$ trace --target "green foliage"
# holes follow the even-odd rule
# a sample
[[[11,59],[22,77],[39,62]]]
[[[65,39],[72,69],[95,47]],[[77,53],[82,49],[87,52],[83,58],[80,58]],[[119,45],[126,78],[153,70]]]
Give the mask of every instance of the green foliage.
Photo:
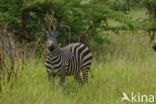
[[[65,43],[73,41],[80,41],[78,40],[85,42],[90,40],[97,36],[96,33],[99,28],[106,30],[108,27],[107,20],[110,19],[121,22],[127,27],[133,28],[132,27],[132,22],[125,22],[126,19],[123,13],[119,12],[116,11],[111,8],[111,5],[112,1],[108,0],[89,1],[79,0],[73,0],[75,1],[67,0],[25,0],[19,1],[21,0],[9,1],[5,1],[1,0],[0,3],[0,11],[2,11],[0,14],[0,25],[4,27],[5,23],[9,23],[8,30],[14,32],[19,41],[20,40],[26,40],[31,41],[38,40],[40,37],[42,41],[43,40],[45,36],[43,30],[44,32],[44,24],[47,22],[43,19],[46,17],[46,14],[52,15],[56,23],[51,25],[55,25],[60,28],[58,32],[59,36],[60,42]],[[61,28],[61,25],[66,26],[70,28],[70,30],[64,29]]]
[[[146,5],[145,5],[148,12],[149,18],[149,20],[146,25],[147,28],[145,29],[150,30],[156,30],[156,1],[154,0],[148,0],[147,2],[146,0]]]
[[[151,17],[152,18],[156,18],[156,1],[154,0],[148,0],[146,3],[146,7],[148,11],[148,13]]]
[[[122,12],[128,13],[129,11],[135,9],[133,8],[138,8],[143,6],[144,2],[144,0],[110,0],[112,1],[111,5],[112,3],[112,8],[115,10],[120,11],[124,11]]]

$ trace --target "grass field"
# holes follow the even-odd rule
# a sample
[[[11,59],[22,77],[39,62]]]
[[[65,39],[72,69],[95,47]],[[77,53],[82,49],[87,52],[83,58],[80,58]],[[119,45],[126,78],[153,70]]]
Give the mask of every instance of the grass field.
[[[76,83],[73,77],[67,77],[64,89],[59,86],[59,79],[56,80],[56,85],[52,88],[50,88],[47,78],[47,74],[44,67],[44,60],[38,60],[33,59],[25,66],[24,70],[19,72],[16,83],[12,88],[4,87],[3,96],[0,96],[0,104],[130,104],[127,102],[122,102],[121,100],[122,96],[122,92],[127,92],[125,93],[130,94],[131,92],[149,95],[150,94],[156,96],[156,53],[151,49],[151,45],[149,42],[148,36],[145,35],[144,32],[135,32],[135,34],[132,32],[122,32],[117,35],[114,35],[111,33],[104,38],[111,39],[111,42],[106,44],[105,42],[96,48],[95,47],[96,51],[94,53],[94,61],[92,67],[93,78],[89,77],[89,82],[86,86],[81,86]]]

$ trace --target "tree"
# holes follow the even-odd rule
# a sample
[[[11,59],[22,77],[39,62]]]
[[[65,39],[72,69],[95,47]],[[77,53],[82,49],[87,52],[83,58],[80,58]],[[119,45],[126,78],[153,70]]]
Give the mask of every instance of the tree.
[[[72,1],[68,0],[34,0],[36,1],[31,0],[27,1],[27,0],[20,1],[20,4],[18,0],[17,0],[9,2],[10,1],[4,1],[0,0],[0,7],[2,12],[1,14],[0,21],[2,22],[0,25],[3,26],[7,23],[9,23],[8,30],[14,33],[18,41],[22,40],[33,41],[34,41],[40,38],[44,41],[44,32],[45,18],[46,14],[47,14],[51,15],[54,19],[56,24],[59,29],[58,33],[59,39],[61,43],[66,43],[70,40],[71,41],[80,41],[85,42],[95,38],[96,37],[98,37],[97,32],[96,34],[98,28],[103,28],[105,31],[108,27],[107,22],[108,19],[112,19],[116,21],[119,21],[130,26],[128,22],[125,22],[126,19],[124,19],[125,15],[121,13],[116,11],[111,8],[111,5],[106,5],[112,2],[108,1],[110,0],[100,1],[102,0],[90,1],[76,0]],[[63,26],[68,27],[68,29],[63,28]],[[118,18],[118,17],[122,17],[123,18]]]

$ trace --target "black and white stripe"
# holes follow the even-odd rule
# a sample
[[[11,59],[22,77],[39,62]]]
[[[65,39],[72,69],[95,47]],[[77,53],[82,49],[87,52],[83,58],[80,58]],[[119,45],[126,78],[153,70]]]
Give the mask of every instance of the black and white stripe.
[[[48,51],[45,64],[48,74],[48,78],[49,80],[54,82],[55,76],[59,76],[61,80],[60,81],[62,86],[63,84],[66,76],[74,76],[75,79],[80,83],[84,83],[88,81],[88,73],[90,70],[91,65],[92,61],[92,55],[88,47],[81,43],[73,43],[63,48],[60,48],[56,45],[52,45],[48,46]],[[83,81],[81,78],[80,74],[82,71]]]

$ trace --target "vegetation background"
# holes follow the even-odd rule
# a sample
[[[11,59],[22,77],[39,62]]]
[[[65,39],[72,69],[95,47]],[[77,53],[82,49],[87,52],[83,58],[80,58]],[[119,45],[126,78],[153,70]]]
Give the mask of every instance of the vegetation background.
[[[121,102],[122,92],[126,92],[128,95],[132,92],[137,93],[156,96],[156,63],[155,65],[156,56],[151,47],[154,40],[155,40],[156,22],[156,0],[0,0],[0,93],[0,104],[62,104],[60,103],[69,104],[127,104],[128,102]],[[82,42],[88,45],[93,52],[94,60],[92,67],[93,78],[89,77],[89,82],[86,86],[81,86],[76,83],[72,77],[67,78],[64,90],[60,87],[57,80],[53,89],[50,89],[46,71],[44,66],[44,62],[46,54],[46,43],[45,24],[49,24],[53,26],[57,27],[57,37],[60,48],[72,42]]]

